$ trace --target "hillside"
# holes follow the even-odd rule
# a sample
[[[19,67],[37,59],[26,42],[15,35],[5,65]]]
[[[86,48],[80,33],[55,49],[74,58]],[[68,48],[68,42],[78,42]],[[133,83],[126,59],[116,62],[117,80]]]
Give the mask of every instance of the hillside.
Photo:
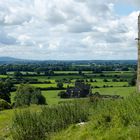
[[[19,59],[11,57],[0,57],[0,61],[22,61],[22,59]]]
[[[140,101],[140,95],[134,95],[131,97],[129,97],[124,100],[120,101],[106,101],[102,103],[98,103],[95,109],[91,108],[90,112],[91,114],[88,122],[83,123],[70,126],[69,128],[56,134],[56,135],[51,138],[51,140],[66,140],[64,139],[71,140],[128,140],[126,139],[133,140],[139,140],[140,138],[140,114],[140,105],[139,107]]]

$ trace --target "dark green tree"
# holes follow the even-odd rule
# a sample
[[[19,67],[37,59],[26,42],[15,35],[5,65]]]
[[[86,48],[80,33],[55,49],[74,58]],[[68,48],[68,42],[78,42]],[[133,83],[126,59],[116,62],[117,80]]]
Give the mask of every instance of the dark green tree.
[[[0,98],[6,100],[4,101],[10,102],[10,93],[12,89],[13,85],[13,84],[7,81],[8,82],[0,82]]]
[[[14,78],[21,78],[23,74],[19,71],[15,71],[13,75]]]
[[[63,83],[62,82],[58,82],[57,84],[57,88],[62,89],[63,89]]]

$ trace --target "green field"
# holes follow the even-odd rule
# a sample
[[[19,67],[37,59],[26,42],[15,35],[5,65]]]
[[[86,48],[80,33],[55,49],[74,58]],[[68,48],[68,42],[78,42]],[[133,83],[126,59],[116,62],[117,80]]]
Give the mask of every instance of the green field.
[[[82,79],[87,80],[90,85],[93,86],[92,93],[98,92],[103,95],[119,95],[123,97],[126,97],[136,92],[136,87],[132,87],[128,86],[128,82],[112,82],[112,79],[117,75],[118,75],[126,80],[130,79],[134,73],[134,72],[129,71],[127,72],[119,72],[121,71],[115,72],[111,72],[113,71],[107,72],[103,72],[102,74],[106,75],[102,77],[101,74],[93,74],[92,71],[83,71],[84,75],[85,73],[85,78],[83,75],[74,75],[79,73],[77,72],[79,71],[55,71],[56,74],[61,74],[61,76],[45,76],[41,75],[37,76],[27,76],[23,75],[23,77],[27,78],[31,78],[38,79],[39,82],[43,82],[38,84],[29,84],[32,86],[39,88],[52,88],[50,87],[56,88],[57,86],[56,80],[70,79],[71,81],[71,83],[70,84],[66,83],[63,83],[65,89],[68,85],[70,86],[74,86],[74,83],[76,79]],[[9,136],[10,130],[12,117],[14,113],[15,110],[13,109],[9,110],[1,111],[0,114],[0,137],[2,136],[3,138],[3,135],[5,140],[7,136],[8,138]],[[49,106],[55,105],[62,101],[66,101],[73,100],[75,99],[61,99],[58,95],[59,92],[63,90],[43,90],[41,91],[47,102]],[[35,105],[31,105],[31,107],[27,107],[34,111],[36,111],[40,110],[40,106]],[[11,95],[11,103],[13,103],[14,102],[15,92],[12,92]],[[5,78],[8,76],[6,75],[0,75],[0,78]],[[90,82],[90,79],[96,80],[98,82]],[[45,81],[50,81],[51,83],[49,84],[43,83]],[[102,80],[106,79],[110,82],[105,82]],[[9,73],[11,77],[13,74],[13,72]],[[19,84],[15,84],[16,87],[20,85]],[[26,72],[23,72],[23,74],[26,74]],[[67,75],[70,73],[71,73],[71,75]],[[18,109],[16,110],[22,110],[20,109],[22,108]],[[106,86],[104,89],[103,86]],[[31,73],[29,74],[33,74],[35,73]],[[86,78],[86,75],[87,76],[89,77]],[[21,109],[25,109],[27,108],[23,108]]]
[[[7,78],[7,75],[0,75],[0,78]]]
[[[98,88],[100,89],[96,88],[98,89],[93,89],[93,92],[99,92],[100,94],[107,95],[119,95],[125,97],[126,97],[134,93],[136,93],[136,87],[115,87],[111,88]]]

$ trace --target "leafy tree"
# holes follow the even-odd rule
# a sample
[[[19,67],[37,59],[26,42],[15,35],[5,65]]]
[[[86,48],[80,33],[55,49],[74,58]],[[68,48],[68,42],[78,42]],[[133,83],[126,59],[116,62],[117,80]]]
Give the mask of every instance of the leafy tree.
[[[57,85],[58,88],[61,89],[63,88],[63,83],[62,82],[58,82]]]
[[[13,75],[15,78],[21,78],[21,77],[23,74],[19,71],[15,71]]]
[[[93,79],[90,79],[90,82],[93,82]]]
[[[10,102],[10,92],[13,86],[13,84],[7,81],[8,82],[0,82],[0,98],[6,100],[4,101]]]
[[[128,82],[129,86],[135,86],[136,84],[137,74],[136,72]]]
[[[82,71],[80,70],[78,71],[79,75],[82,75]]]
[[[111,82],[117,82],[119,81],[115,78],[111,80],[113,81]]]
[[[50,70],[48,70],[44,72],[44,75],[49,76],[53,76],[54,75],[54,71]]]
[[[46,104],[46,101],[44,96],[42,95],[40,90],[27,84],[21,84],[18,88],[16,92],[15,101],[15,106],[20,106],[34,104]]]

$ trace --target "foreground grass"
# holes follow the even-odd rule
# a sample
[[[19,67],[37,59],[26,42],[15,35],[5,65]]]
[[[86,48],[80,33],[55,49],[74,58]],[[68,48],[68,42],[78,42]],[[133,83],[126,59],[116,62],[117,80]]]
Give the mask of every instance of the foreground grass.
[[[63,129],[68,127],[71,124],[78,123],[82,121],[87,121],[88,119],[88,110],[89,106],[85,100],[76,100],[78,101],[73,101],[68,103],[64,103],[56,106],[50,106],[43,108],[42,108],[40,112],[24,111],[16,112],[13,118],[12,128],[11,133],[13,139],[16,140],[45,140],[46,138],[49,139],[51,134],[55,132],[57,132]],[[82,107],[81,105],[82,102]]]
[[[14,113],[14,109],[10,110],[2,111],[0,113],[0,136],[4,136],[4,138],[8,137],[9,135],[9,129],[11,126],[11,120]],[[132,94],[133,93],[135,93],[135,87],[114,87],[112,88],[101,88],[93,89],[94,94],[97,91],[101,94],[118,95],[122,95],[120,96],[126,97]],[[48,104],[51,105],[57,104],[61,101],[65,101],[74,100],[72,99],[62,99],[59,97],[58,96],[58,92],[60,92],[60,90],[54,90],[50,91],[42,91],[42,93],[45,97],[47,101]],[[40,106],[31,106],[30,108],[33,112],[35,109],[35,111],[40,109]],[[74,128],[73,127],[72,125],[72,129],[76,129],[81,129],[81,126],[80,128],[76,126],[74,126]],[[15,94],[16,93],[12,93],[12,103],[14,98]],[[88,129],[84,127],[87,125],[83,126],[82,125],[82,129]],[[20,110],[22,109],[17,109]]]
[[[9,138],[10,134],[10,130],[12,122],[13,114],[14,116],[15,111],[23,110],[27,110],[28,109],[32,111],[36,111],[35,112],[40,110],[41,108],[41,106],[33,105],[29,107],[27,107],[14,109],[8,110],[0,111],[0,140],[3,138],[4,140]]]
[[[82,125],[73,125],[69,127],[69,128],[58,133],[53,136],[52,136],[51,140],[66,140],[64,139],[71,140],[139,140],[140,138],[140,105],[139,107],[140,101],[140,95],[133,95],[129,97],[128,97],[123,100],[113,101],[106,101],[98,103],[97,105],[92,108],[91,109],[91,113],[90,120],[89,122]]]
[[[9,136],[10,130],[9,132],[11,122],[12,120],[13,112],[15,111],[11,110],[7,110],[3,111],[0,111],[0,139],[1,137],[5,137],[5,138]]]

